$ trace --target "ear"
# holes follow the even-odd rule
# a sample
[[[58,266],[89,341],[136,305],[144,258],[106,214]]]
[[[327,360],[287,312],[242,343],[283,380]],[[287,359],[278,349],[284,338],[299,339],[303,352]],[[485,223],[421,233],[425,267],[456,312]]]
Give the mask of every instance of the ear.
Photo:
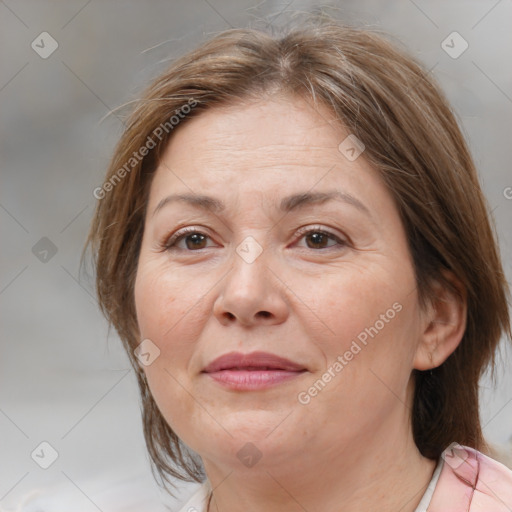
[[[422,313],[421,333],[414,360],[413,368],[420,370],[428,370],[440,366],[455,350],[461,341],[466,328],[467,316],[467,296],[465,288],[457,277],[451,271],[445,270],[441,273],[455,288],[459,293],[454,292],[438,281],[434,282],[435,297],[431,301],[427,310]]]

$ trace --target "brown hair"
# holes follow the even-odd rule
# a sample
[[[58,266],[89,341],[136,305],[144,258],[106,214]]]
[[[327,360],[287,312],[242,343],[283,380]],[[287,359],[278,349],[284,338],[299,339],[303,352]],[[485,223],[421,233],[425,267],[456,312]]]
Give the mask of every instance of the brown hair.
[[[177,115],[180,126],[206,109],[278,90],[286,94],[297,94],[328,106],[346,128],[365,144],[364,157],[380,172],[399,209],[413,259],[420,303],[424,307],[433,296],[433,278],[457,293],[440,271],[448,268],[460,280],[467,294],[467,326],[460,345],[440,367],[424,372],[415,370],[415,390],[412,417],[414,439],[422,455],[435,459],[453,440],[480,450],[486,449],[479,418],[478,381],[489,364],[494,368],[494,355],[502,332],[511,335],[507,301],[509,294],[500,260],[493,225],[470,153],[449,105],[439,87],[417,61],[376,32],[347,26],[331,19],[314,19],[279,35],[251,29],[236,29],[225,31],[179,59],[147,88],[135,106],[113,155],[88,238],[95,260],[97,293],[102,311],[121,337],[138,379],[142,400],[144,433],[151,460],[162,480],[172,476],[189,481],[204,481],[204,472],[200,460],[188,450],[165,421],[149,391],[145,376],[133,352],[140,341],[134,304],[134,286],[151,178],[167,142],[178,127],[169,120]],[[155,145],[144,157],[131,160],[151,138]]]

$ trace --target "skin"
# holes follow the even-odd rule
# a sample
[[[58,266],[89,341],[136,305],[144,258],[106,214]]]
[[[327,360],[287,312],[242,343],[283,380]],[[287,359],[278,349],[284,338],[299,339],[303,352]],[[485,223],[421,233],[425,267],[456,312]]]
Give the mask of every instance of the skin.
[[[180,126],[166,149],[151,186],[135,287],[136,310],[141,339],[151,339],[161,353],[145,370],[151,391],[167,423],[187,445],[201,456],[214,493],[210,511],[355,511],[368,510],[413,512],[435,469],[435,462],[421,456],[413,441],[410,419],[413,387],[411,371],[439,366],[457,346],[465,329],[465,306],[439,287],[439,301],[425,311],[419,308],[412,261],[397,207],[377,171],[362,156],[351,162],[337,148],[348,134],[325,109],[298,98],[270,96],[207,111]],[[305,365],[308,371],[290,381],[262,391],[234,391],[225,388],[200,371],[218,356],[232,351],[249,352],[268,351]],[[308,390],[349,348],[353,340],[397,303],[402,307],[333,378],[308,404],[299,403],[297,394]],[[329,201],[284,214],[276,208],[282,198],[294,193],[334,190],[351,194],[367,207],[368,214],[345,202]],[[158,203],[171,193],[207,194],[226,203],[225,211],[212,213],[182,202],[169,203],[153,214]],[[250,264],[238,255],[236,248],[250,235],[261,245],[262,253]],[[188,232],[171,251],[164,248],[166,240],[184,227],[191,227],[208,236],[197,246]],[[242,464],[236,453],[250,441],[262,456],[252,468]],[[335,237],[318,237],[318,229],[330,231]],[[299,228],[311,229],[309,234],[296,234]]]

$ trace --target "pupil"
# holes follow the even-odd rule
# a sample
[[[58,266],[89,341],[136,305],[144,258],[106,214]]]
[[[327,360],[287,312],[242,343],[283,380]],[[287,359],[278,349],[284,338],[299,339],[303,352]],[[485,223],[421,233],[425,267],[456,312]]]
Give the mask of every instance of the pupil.
[[[195,234],[189,235],[189,239],[192,239],[192,245],[197,247],[200,245],[204,238],[204,235],[196,233]]]
[[[321,243],[322,241],[324,237],[325,236],[321,233],[313,233],[311,236],[314,245],[322,244]]]

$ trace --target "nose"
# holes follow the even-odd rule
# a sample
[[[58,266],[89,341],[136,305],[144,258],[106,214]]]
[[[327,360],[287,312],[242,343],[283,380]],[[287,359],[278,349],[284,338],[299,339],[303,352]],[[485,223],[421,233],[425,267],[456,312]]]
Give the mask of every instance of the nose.
[[[273,269],[268,265],[272,265],[270,249],[265,249],[254,261],[243,257],[243,253],[234,252],[231,262],[231,268],[221,281],[219,292],[213,307],[213,314],[223,325],[238,324],[245,326],[279,324],[285,321],[289,313],[288,303],[286,299],[286,285],[280,277],[275,264]]]

